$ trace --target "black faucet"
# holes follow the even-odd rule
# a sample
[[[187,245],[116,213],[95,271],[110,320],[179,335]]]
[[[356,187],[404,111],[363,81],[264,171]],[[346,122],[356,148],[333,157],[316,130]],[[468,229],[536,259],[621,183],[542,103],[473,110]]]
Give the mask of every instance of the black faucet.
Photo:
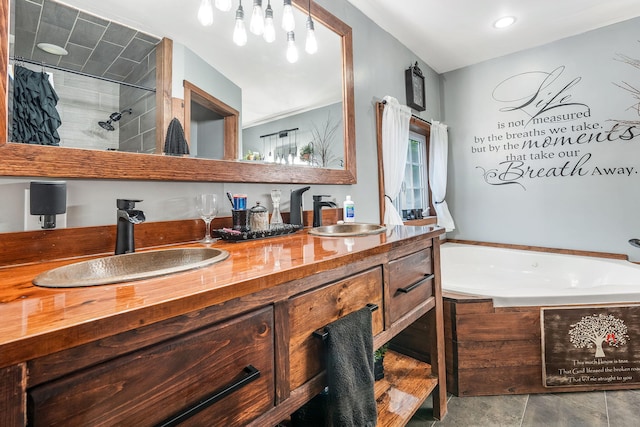
[[[142,200],[117,199],[117,234],[115,255],[135,252],[134,237],[134,224],[138,224],[144,222],[146,218],[142,210],[134,210],[136,202],[142,202]]]
[[[322,225],[322,218],[321,211],[322,207],[337,207],[336,203],[329,201],[323,201],[321,197],[331,197],[328,195],[313,195],[313,227],[318,227]]]
[[[308,186],[291,191],[290,200],[290,218],[289,222],[293,225],[303,225],[302,204],[302,194],[311,188]]]

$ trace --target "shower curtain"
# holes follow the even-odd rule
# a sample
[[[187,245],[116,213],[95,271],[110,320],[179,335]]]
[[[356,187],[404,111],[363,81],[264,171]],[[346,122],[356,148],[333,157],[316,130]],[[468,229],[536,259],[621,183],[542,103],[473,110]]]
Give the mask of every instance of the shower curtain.
[[[432,121],[430,132],[429,178],[429,182],[432,190],[432,199],[438,220],[438,225],[444,227],[447,232],[455,229],[455,225],[445,200],[447,183],[447,169],[448,141],[447,126],[437,121]]]
[[[15,65],[14,70],[13,107],[11,133],[10,137],[12,141],[32,144],[47,145],[59,145],[60,138],[57,131],[61,124],[61,120],[56,107],[59,98],[50,83],[46,73],[33,71],[21,66]]]
[[[387,102],[384,107],[382,122],[382,148],[384,175],[385,201],[385,210],[383,223],[390,226],[403,224],[402,218],[392,202],[399,195],[404,176],[409,140],[409,127],[411,116],[411,109],[406,106],[399,104],[398,100],[386,95],[383,100]]]

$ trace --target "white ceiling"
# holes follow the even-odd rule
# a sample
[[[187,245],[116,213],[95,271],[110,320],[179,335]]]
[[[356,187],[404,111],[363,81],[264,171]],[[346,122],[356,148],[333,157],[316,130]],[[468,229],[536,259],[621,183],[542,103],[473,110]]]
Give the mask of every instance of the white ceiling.
[[[564,38],[635,17],[640,16],[640,0],[347,0],[406,46],[439,73],[445,72]],[[515,25],[498,31],[492,27],[494,21],[505,15],[514,15],[517,19]]]

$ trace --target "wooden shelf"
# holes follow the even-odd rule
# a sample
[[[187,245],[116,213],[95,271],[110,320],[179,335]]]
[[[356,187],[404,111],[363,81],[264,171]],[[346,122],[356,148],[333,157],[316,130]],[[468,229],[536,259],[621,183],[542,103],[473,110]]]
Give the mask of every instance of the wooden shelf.
[[[384,378],[375,382],[375,394],[378,411],[378,427],[393,426],[404,426],[411,418],[438,384],[438,379],[433,376],[430,365],[399,353],[388,351],[385,356],[384,365]]]

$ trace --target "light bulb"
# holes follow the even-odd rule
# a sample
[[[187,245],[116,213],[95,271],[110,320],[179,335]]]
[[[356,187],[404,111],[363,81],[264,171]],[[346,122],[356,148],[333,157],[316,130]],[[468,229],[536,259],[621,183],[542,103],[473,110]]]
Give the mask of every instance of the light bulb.
[[[241,3],[236,12],[236,18],[233,35],[233,40],[236,45],[241,46],[246,45],[247,40],[247,36],[244,21],[244,14],[243,9]]]
[[[258,35],[262,35],[264,31],[264,21],[262,5],[262,0],[254,0],[252,15],[250,23],[250,30],[253,34]]]
[[[295,44],[295,36],[293,31],[289,31],[287,34],[287,46],[286,57],[289,62],[293,63],[297,62],[298,58],[298,52],[297,48]]]
[[[232,5],[232,0],[215,0],[215,4],[216,8],[220,10],[225,12],[230,10]]]
[[[273,11],[269,2],[265,12],[264,31],[263,36],[264,40],[268,43],[272,43],[275,39],[276,35],[275,28],[273,20]]]
[[[292,32],[295,28],[295,22],[293,13],[293,9],[291,4],[291,0],[284,0],[283,14],[282,19],[282,28],[287,32]]]
[[[197,17],[202,26],[211,26],[213,23],[213,9],[212,5],[211,0],[202,0],[198,12]]]
[[[305,50],[308,54],[312,54],[316,53],[318,49],[317,40],[315,35],[314,26],[311,16],[308,16],[306,23],[307,32],[306,39]]]

